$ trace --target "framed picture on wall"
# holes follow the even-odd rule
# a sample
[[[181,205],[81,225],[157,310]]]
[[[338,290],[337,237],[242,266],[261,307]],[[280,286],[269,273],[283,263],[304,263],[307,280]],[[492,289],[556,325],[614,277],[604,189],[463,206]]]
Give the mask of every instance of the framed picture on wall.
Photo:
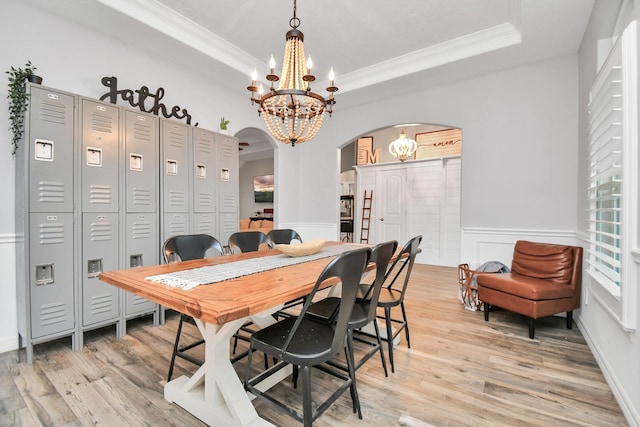
[[[373,137],[368,136],[366,137],[362,137],[358,138],[356,145],[356,165],[364,165],[368,164],[369,159],[369,155],[373,152]]]
[[[448,157],[461,155],[461,129],[445,129],[447,130],[436,131],[416,134],[415,139],[417,146],[415,154],[415,159],[424,159]]]

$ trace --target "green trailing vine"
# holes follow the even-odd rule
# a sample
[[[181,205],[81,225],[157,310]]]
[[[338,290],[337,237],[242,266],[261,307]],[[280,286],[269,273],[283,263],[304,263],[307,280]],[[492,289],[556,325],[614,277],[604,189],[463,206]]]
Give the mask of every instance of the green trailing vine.
[[[25,68],[15,68],[12,66],[10,71],[6,71],[9,81],[8,85],[9,113],[9,118],[11,125],[9,129],[13,132],[12,145],[12,155],[15,156],[18,148],[19,143],[22,138],[24,131],[25,114],[28,106],[29,99],[29,95],[26,90],[26,82],[33,74],[36,69],[29,60],[25,65]]]

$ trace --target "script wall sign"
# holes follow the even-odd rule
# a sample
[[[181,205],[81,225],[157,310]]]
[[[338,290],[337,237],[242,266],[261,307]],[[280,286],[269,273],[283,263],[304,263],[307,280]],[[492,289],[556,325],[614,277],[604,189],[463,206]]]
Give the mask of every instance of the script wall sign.
[[[143,85],[139,90],[123,89],[118,90],[117,83],[117,77],[103,77],[101,81],[103,85],[109,88],[109,91],[100,97],[101,102],[105,100],[115,105],[119,97],[124,101],[129,103],[130,106],[139,108],[143,112],[150,113],[158,116],[161,114],[166,118],[186,119],[186,124],[191,124],[191,116],[186,109],[182,109],[178,106],[173,106],[169,112],[166,106],[160,102],[163,97],[165,92],[163,88],[158,88],[155,93],[150,92],[149,88]],[[198,126],[197,122],[192,126]]]

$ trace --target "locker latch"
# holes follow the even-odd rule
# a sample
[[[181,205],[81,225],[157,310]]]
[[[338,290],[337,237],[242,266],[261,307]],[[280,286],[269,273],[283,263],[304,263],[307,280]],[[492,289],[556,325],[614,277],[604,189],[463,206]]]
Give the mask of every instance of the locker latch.
[[[130,268],[135,268],[144,266],[143,265],[143,263],[142,254],[136,254],[130,256]]]
[[[103,269],[103,260],[101,259],[94,259],[92,260],[88,260],[87,271],[87,277],[90,278],[94,278],[99,276]]]
[[[40,285],[45,285],[54,283],[54,264],[45,264],[41,265],[35,265],[35,284],[39,286]]]

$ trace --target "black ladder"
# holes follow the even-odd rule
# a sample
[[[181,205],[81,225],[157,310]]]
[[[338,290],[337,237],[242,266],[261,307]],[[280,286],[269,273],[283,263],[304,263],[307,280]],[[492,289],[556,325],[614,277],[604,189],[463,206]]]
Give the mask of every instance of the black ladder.
[[[373,191],[372,189],[368,197],[367,194],[367,190],[365,190],[362,211],[362,221],[360,235],[360,243],[369,243],[369,233],[371,213],[372,205]]]

